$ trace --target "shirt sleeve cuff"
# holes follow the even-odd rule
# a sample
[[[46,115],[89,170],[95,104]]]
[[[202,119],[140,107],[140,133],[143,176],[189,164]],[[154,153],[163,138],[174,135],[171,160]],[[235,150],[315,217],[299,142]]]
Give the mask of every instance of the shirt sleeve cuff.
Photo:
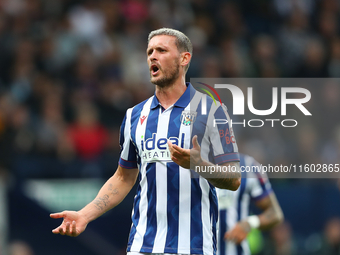
[[[257,201],[268,196],[269,194],[273,192],[273,190],[271,189],[269,189],[265,191],[260,195],[255,197],[252,197],[252,200]]]
[[[217,164],[221,164],[229,162],[238,161],[240,161],[240,158],[239,153],[227,153],[229,154],[224,154],[216,156],[215,156],[214,160],[215,158],[215,163]]]
[[[119,160],[119,165],[124,168],[130,169],[137,168],[137,162],[135,161],[128,161],[121,158]]]

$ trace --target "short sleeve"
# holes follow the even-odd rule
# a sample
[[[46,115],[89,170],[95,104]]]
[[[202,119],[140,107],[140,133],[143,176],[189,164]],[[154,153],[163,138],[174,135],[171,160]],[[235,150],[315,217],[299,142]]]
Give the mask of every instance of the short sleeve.
[[[221,164],[234,161],[240,161],[238,150],[234,133],[232,128],[229,124],[230,122],[230,118],[227,109],[224,105],[220,105],[216,110],[209,118],[208,122],[210,131],[209,132],[209,136],[213,152],[214,159],[216,164]]]
[[[132,169],[133,168],[137,168],[137,158],[135,146],[132,141],[131,138],[131,119],[132,109],[128,109],[122,123],[120,130],[120,135],[119,139],[121,150],[120,154],[119,165],[124,168]]]
[[[262,173],[261,169],[261,165],[254,159],[251,157],[247,156],[246,160],[245,158],[246,165],[250,166],[251,167],[247,170],[253,170],[248,173],[247,173],[249,193],[252,199],[256,201],[261,199],[267,196],[272,192],[272,188],[269,180],[266,173]],[[242,172],[242,167],[241,170]]]

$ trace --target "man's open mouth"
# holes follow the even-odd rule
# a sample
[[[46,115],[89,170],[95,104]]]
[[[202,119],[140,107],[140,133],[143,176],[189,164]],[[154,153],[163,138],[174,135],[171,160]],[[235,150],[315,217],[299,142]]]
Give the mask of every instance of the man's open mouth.
[[[154,76],[157,75],[158,71],[159,73],[159,68],[156,64],[152,64],[154,65],[151,65],[150,70],[151,70],[151,74]]]

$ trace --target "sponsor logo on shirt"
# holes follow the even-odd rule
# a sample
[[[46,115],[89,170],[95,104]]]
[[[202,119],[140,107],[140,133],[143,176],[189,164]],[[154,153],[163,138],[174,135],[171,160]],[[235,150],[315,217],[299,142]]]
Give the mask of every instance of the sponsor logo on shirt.
[[[151,137],[145,140],[142,136],[141,145],[141,150],[140,154],[143,161],[149,162],[166,161],[171,161],[171,157],[170,152],[168,148],[167,141],[169,140],[171,143],[176,145],[182,148],[184,148],[185,135],[184,133],[180,134],[180,138],[176,137],[164,138],[165,137],[157,138],[156,137],[156,133],[153,133]]]
[[[141,125],[142,125],[144,121],[147,117],[148,116],[143,115],[145,116],[140,117],[140,119]]]

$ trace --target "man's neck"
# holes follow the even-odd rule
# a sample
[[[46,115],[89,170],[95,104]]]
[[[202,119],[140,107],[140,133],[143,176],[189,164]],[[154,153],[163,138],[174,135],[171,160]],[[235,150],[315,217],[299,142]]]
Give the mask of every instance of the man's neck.
[[[165,109],[169,108],[172,105],[181,97],[187,88],[184,79],[182,81],[182,79],[168,86],[164,87],[160,87],[156,85],[156,91],[155,93],[157,98],[159,102],[162,106]]]

